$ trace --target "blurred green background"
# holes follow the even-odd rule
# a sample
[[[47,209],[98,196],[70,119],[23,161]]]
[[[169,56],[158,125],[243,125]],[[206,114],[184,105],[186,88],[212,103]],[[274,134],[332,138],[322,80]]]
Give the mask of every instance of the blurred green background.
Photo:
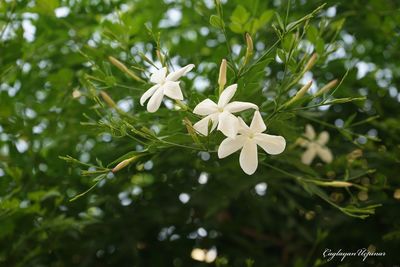
[[[211,94],[216,83],[219,63],[227,54],[223,35],[209,23],[210,16],[216,14],[214,1],[132,0],[0,0],[0,266],[322,266],[400,266],[400,220],[399,191],[400,95],[400,3],[395,0],[354,0],[328,1],[307,32],[308,48],[322,54],[329,43],[337,49],[320,60],[307,77],[323,84],[348,72],[338,92],[339,97],[367,96],[365,101],[336,105],[320,111],[319,119],[337,127],[331,130],[331,150],[340,158],[330,168],[317,164],[313,166],[315,172],[341,175],[352,168],[368,165],[357,181],[369,187],[367,196],[339,189],[328,189],[330,198],[339,203],[343,197],[369,204],[383,204],[366,220],[349,217],[273,169],[264,166],[253,176],[246,176],[238,167],[237,156],[218,161],[215,153],[189,151],[175,147],[163,150],[115,175],[109,174],[92,191],[72,202],[68,201],[93,185],[92,178],[81,175],[81,168],[61,160],[59,156],[69,155],[83,162],[108,164],[131,150],[139,149],[138,144],[125,136],[121,130],[111,131],[106,122],[116,116],[110,111],[101,112],[104,129],[81,124],[99,119],[99,105],[88,96],[87,75],[100,76],[92,69],[95,64],[107,72],[102,87],[126,113],[134,114],[144,110],[137,101],[147,87],[133,81],[109,63],[106,57],[113,56],[123,61],[130,67],[143,60],[139,53],[156,60],[156,43],[150,33],[160,32],[161,43],[176,65],[196,64],[196,70],[184,80],[186,87],[195,89],[191,101],[192,107],[205,94]],[[231,49],[238,57],[244,44],[244,32],[251,31],[257,56],[273,45],[277,38],[272,26],[278,24],[274,11],[285,17],[288,4],[286,0],[221,1]],[[351,251],[366,247],[386,252],[386,257],[370,257],[365,263],[358,258],[349,258],[342,262],[325,262],[321,253],[327,248]],[[269,98],[269,94],[259,94],[280,81],[282,65],[270,64],[259,80],[257,90],[250,95],[259,105]],[[294,21],[309,13],[325,2],[321,1],[292,0],[287,20]],[[288,133],[287,142],[293,144],[308,121],[300,116],[294,130],[284,123],[276,122],[275,131]],[[194,247],[218,252],[217,258],[210,263],[192,260],[191,254]],[[345,127],[354,121],[368,121],[351,128],[359,134],[352,142],[344,141]],[[301,150],[285,155],[277,164],[283,168],[298,160]],[[340,30],[336,36],[325,36],[320,30],[327,22]],[[175,127],[181,120],[161,112],[158,119]],[[355,157],[351,152],[358,148],[363,156]],[[325,129],[324,125],[313,124],[318,131]],[[152,120],[148,115],[142,114],[142,121]],[[246,26],[247,21],[256,20],[252,27]],[[83,94],[74,98],[73,91]],[[366,137],[377,137],[375,142]]]

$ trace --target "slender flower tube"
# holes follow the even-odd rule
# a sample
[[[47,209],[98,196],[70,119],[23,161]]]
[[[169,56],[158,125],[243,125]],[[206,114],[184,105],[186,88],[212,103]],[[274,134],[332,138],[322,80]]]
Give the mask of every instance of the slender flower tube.
[[[287,145],[284,137],[280,136],[271,135],[263,133],[266,129],[266,126],[259,111],[255,111],[250,127],[239,117],[240,126],[239,134],[233,138],[229,137],[222,141],[218,149],[218,158],[224,158],[241,149],[239,160],[240,165],[244,172],[249,175],[253,174],[256,170],[258,166],[258,157],[257,146],[260,146],[267,154],[276,155],[282,153]]]
[[[194,64],[190,64],[174,72],[167,74],[167,68],[165,67],[156,71],[152,74],[149,81],[155,84],[143,94],[140,100],[140,104],[143,106],[146,101],[150,98],[147,104],[147,111],[152,113],[156,112],[159,108],[163,99],[164,95],[172,99],[179,100],[183,100],[183,95],[179,83],[178,79],[190,71],[194,68]]]
[[[230,103],[229,102],[234,95],[237,89],[237,83],[229,86],[222,92],[220,96],[217,104],[210,99],[206,99],[201,102],[194,108],[193,113],[200,115],[205,117],[193,125],[194,129],[201,134],[207,136],[209,133],[209,123],[211,122],[211,132],[216,128],[222,132],[225,136],[234,137],[236,136],[239,128],[239,123],[237,117],[232,114],[246,110],[252,108],[258,111],[258,106],[252,103],[246,102],[234,101]]]

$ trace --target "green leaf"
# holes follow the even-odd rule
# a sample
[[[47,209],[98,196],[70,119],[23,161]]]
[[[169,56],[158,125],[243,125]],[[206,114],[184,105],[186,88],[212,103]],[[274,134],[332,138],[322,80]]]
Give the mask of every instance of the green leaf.
[[[212,26],[219,29],[223,29],[224,27],[224,23],[223,21],[219,16],[215,15],[211,15],[209,21]]]
[[[250,16],[250,14],[242,5],[238,5],[235,9],[230,18],[232,22],[240,24],[245,24],[248,20]]]

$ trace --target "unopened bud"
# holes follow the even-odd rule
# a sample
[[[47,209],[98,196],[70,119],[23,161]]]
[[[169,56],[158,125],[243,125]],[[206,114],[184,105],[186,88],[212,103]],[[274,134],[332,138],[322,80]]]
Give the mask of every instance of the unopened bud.
[[[286,107],[287,106],[295,102],[304,96],[307,92],[311,86],[312,85],[312,81],[309,81],[309,82],[299,89],[299,90],[293,98],[286,103]]]
[[[117,106],[116,104],[110,96],[104,91],[100,91],[100,94],[103,99],[110,108],[116,108]]]
[[[304,69],[304,72],[306,72],[310,70],[315,64],[318,58],[317,54],[315,52],[310,58],[307,63]]]
[[[80,97],[82,95],[80,91],[76,89],[72,92],[72,97],[75,99]]]
[[[130,164],[131,163],[139,157],[135,156],[130,158],[129,158],[122,161],[113,168],[112,171],[114,173],[124,168]]]
[[[246,48],[246,52],[244,64],[245,65],[250,61],[252,54],[253,56],[253,51],[254,47],[252,38],[250,34],[248,33],[246,33],[246,43],[247,47]]]
[[[226,80],[227,68],[227,63],[226,59],[223,59],[220,66],[218,82],[219,86],[219,92],[221,93],[223,90],[226,84],[227,78]]]
[[[160,61],[163,66],[164,66],[165,62],[165,58],[163,54],[162,54],[160,50],[157,49],[156,52],[157,57],[159,61]]]
[[[336,79],[329,82],[329,83],[324,86],[317,92],[316,91],[315,97],[321,96],[322,95],[326,93],[333,88],[338,84],[338,80]]]
[[[330,181],[324,182],[322,181],[317,183],[322,186],[340,187],[350,187],[354,184],[348,182],[342,181]]]
[[[125,73],[133,79],[137,81],[144,82],[143,80],[132,71],[125,66],[124,64],[115,58],[111,56],[108,57],[108,58],[110,62],[120,70]]]
[[[393,197],[398,200],[400,199],[400,189],[396,189],[394,193]]]

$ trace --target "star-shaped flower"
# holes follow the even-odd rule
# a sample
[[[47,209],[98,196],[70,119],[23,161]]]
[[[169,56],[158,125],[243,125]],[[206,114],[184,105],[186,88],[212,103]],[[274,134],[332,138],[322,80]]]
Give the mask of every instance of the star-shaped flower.
[[[253,174],[256,170],[258,166],[258,158],[257,145],[261,147],[267,154],[276,155],[281,153],[284,151],[286,144],[284,137],[280,136],[271,135],[263,133],[266,129],[266,126],[259,111],[255,111],[250,127],[239,117],[240,128],[239,129],[239,134],[233,138],[229,137],[223,140],[218,149],[218,158],[224,158],[241,149],[241,151],[239,159],[240,165],[244,172],[249,175]]]
[[[167,68],[165,67],[155,71],[150,78],[150,82],[154,83],[156,84],[146,91],[142,96],[139,103],[143,106],[146,101],[150,98],[147,104],[147,111],[152,113],[157,111],[159,108],[163,99],[164,95],[172,99],[179,100],[183,100],[183,96],[179,83],[178,79],[190,71],[194,68],[194,64],[190,64],[176,71],[172,72],[167,75]]]
[[[208,129],[210,120],[212,124],[211,129],[212,132],[216,128],[222,132],[226,136],[235,137],[238,132],[239,124],[237,117],[232,114],[246,110],[252,108],[258,110],[257,105],[247,102],[234,101],[230,103],[229,102],[234,95],[237,89],[237,84],[234,84],[227,87],[221,94],[218,101],[218,104],[209,99],[206,99],[201,102],[194,108],[193,113],[200,115],[205,117],[193,125],[194,129],[200,133],[206,136],[209,134]]]
[[[329,163],[333,161],[333,156],[330,150],[326,145],[329,140],[329,133],[326,131],[321,132],[316,139],[316,134],[312,125],[308,124],[307,123],[304,135],[306,138],[299,138],[298,143],[303,147],[307,148],[303,154],[301,160],[305,165],[310,165],[317,154],[324,162]]]

